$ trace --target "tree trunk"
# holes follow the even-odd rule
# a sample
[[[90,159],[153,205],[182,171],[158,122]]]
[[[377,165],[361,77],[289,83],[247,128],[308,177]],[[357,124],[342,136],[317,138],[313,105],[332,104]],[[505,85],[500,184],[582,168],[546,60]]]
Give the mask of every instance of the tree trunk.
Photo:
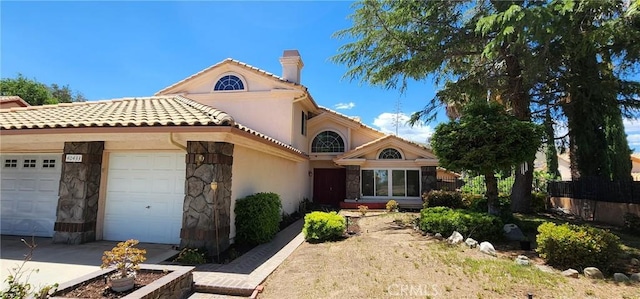
[[[531,202],[531,198],[533,175],[533,161],[529,161],[525,170],[523,174],[522,170],[522,166],[518,167],[516,170],[514,183],[512,187],[512,193],[510,197],[511,201],[511,211],[521,213],[529,213],[532,211]]]
[[[497,180],[493,172],[488,172],[484,175],[485,177],[486,191],[485,195],[487,199],[488,209],[488,213],[492,215],[499,215],[500,211],[498,207],[498,191]]]

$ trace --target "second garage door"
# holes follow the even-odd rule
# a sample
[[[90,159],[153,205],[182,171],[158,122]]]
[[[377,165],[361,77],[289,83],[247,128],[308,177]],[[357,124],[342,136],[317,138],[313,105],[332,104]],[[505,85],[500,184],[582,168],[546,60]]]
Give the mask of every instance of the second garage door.
[[[109,158],[109,163],[105,209],[103,239],[117,241],[131,239],[136,239],[142,242],[170,244],[178,244],[180,240],[179,234],[182,221],[182,210],[184,198],[185,164],[184,153],[110,153]]]

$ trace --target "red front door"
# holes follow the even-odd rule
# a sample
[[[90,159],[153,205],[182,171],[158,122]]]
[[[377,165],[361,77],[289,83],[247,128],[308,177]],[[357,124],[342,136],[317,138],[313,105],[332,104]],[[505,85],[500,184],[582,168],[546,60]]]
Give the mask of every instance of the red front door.
[[[313,198],[314,202],[325,205],[337,206],[346,198],[346,169],[342,168],[330,169],[325,169],[315,168],[314,173]]]

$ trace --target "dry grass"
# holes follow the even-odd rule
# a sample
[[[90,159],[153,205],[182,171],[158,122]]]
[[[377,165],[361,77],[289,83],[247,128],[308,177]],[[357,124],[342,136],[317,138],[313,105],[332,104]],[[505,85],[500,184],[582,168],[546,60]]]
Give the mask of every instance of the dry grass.
[[[427,298],[526,298],[529,292],[536,298],[640,298],[640,285],[618,285],[608,281],[595,282],[582,277],[578,279],[566,279],[559,274],[540,271],[537,267],[524,267],[515,265],[512,258],[515,252],[507,252],[496,258],[479,253],[476,249],[468,249],[462,246],[452,247],[422,235],[411,228],[410,222],[417,214],[404,213],[380,214],[368,213],[359,223],[362,234],[337,242],[314,244],[304,243],[266,280],[264,291],[259,298],[402,298],[406,297]],[[534,259],[538,264],[542,261]]]

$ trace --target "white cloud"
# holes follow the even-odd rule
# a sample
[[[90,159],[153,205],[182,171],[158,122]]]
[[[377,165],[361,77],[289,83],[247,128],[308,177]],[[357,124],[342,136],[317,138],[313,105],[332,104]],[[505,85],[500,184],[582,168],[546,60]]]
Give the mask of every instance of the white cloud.
[[[427,143],[427,142],[433,133],[433,129],[429,126],[423,125],[416,125],[412,127],[408,124],[409,116],[402,113],[398,114],[385,112],[376,117],[373,122],[373,125],[381,131],[385,133],[392,134],[396,134],[396,118],[398,124],[397,133],[398,136],[415,142],[423,143]]]
[[[339,103],[333,106],[337,110],[348,110],[353,108],[356,106],[355,103],[351,102],[347,103]]]

